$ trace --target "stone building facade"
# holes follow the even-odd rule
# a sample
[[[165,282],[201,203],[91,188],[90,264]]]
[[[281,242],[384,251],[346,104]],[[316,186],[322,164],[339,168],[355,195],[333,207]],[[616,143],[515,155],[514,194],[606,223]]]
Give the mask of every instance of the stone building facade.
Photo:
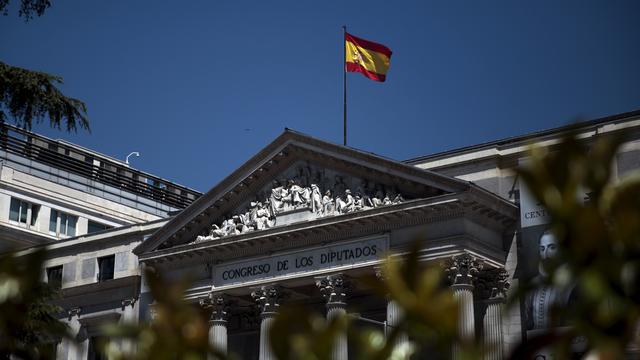
[[[561,128],[478,145],[404,161],[396,161],[287,130],[204,195],[193,193],[193,199],[174,215],[165,214],[90,234],[73,237],[51,244],[44,279],[61,283],[63,298],[59,303],[67,312],[65,319],[77,333],[78,343],[63,342],[58,345],[59,359],[96,359],[95,342],[100,335],[98,325],[106,321],[136,321],[149,318],[154,303],[141,275],[140,266],[153,266],[176,278],[187,274],[196,280],[184,295],[195,306],[204,306],[212,312],[210,339],[215,344],[246,359],[273,359],[266,339],[273,316],[286,304],[296,304],[325,313],[327,317],[357,313],[355,325],[391,327],[401,314],[394,303],[372,295],[362,280],[375,274],[385,253],[403,256],[418,238],[423,240],[419,258],[424,262],[446,263],[450,284],[461,304],[459,330],[467,338],[481,337],[493,346],[487,358],[499,359],[529,332],[520,308],[505,312],[503,304],[510,284],[518,284],[517,268],[538,260],[539,254],[524,252],[523,224],[527,221],[523,212],[521,188],[513,170],[525,158],[530,145],[553,147],[567,129]],[[640,166],[640,111],[582,123],[579,136],[588,144],[599,135],[625,131],[628,137],[614,164],[616,176],[621,177]],[[333,350],[335,359],[348,359],[352,350],[345,335]]]

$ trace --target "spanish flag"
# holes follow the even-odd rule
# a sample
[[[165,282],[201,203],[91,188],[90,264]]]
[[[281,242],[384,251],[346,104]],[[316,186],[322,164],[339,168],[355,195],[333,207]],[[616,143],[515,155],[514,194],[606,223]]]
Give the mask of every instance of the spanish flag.
[[[386,74],[389,68],[390,60],[392,53],[390,49],[383,45],[356,37],[348,33],[345,33],[346,72],[359,72],[370,79],[375,81],[384,82],[386,78]]]

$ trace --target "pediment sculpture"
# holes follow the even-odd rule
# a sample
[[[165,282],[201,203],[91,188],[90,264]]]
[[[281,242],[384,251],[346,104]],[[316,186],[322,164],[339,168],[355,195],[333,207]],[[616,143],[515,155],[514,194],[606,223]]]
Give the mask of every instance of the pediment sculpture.
[[[242,211],[238,211],[233,215],[225,219],[219,224],[213,224],[207,235],[198,236],[194,243],[266,229],[292,222],[350,213],[404,202],[404,197],[390,187],[361,180],[359,186],[352,191],[342,175],[335,175],[332,182],[322,181],[326,184],[326,189],[321,189],[320,181],[314,182],[308,167],[299,167],[296,175],[284,180],[274,180],[269,188],[264,191]],[[287,222],[287,215],[297,215],[292,217]]]

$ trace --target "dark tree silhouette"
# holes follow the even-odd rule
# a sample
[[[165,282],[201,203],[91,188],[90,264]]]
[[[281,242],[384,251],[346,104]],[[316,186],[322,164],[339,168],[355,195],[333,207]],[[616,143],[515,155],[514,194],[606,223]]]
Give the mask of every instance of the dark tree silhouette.
[[[55,86],[62,83],[62,77],[43,72],[30,70],[12,66],[0,61],[0,124],[11,120],[19,126],[30,130],[34,122],[38,123],[48,118],[52,128],[63,129],[70,131],[75,131],[79,128],[90,131],[89,123],[86,113],[86,105],[80,100],[66,96]],[[34,15],[41,16],[51,4],[49,0],[21,0],[18,15],[27,21],[32,19]],[[9,0],[0,0],[0,10],[7,16],[8,12]]]
[[[18,13],[20,17],[24,17],[26,22],[27,21],[34,17],[33,16],[34,12],[37,16],[41,16],[45,11],[51,4],[49,0],[20,0],[20,8]],[[0,0],[0,11],[2,11],[4,15],[8,15],[8,10],[9,0]]]

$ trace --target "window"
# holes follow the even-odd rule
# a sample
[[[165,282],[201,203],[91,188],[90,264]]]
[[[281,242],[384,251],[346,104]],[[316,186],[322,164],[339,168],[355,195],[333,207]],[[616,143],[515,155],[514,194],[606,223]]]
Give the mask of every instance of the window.
[[[88,228],[87,233],[92,233],[105,230],[110,229],[113,227],[108,225],[96,222],[89,220],[88,223]]]
[[[46,269],[47,277],[47,281],[50,286],[56,289],[60,289],[62,284],[62,279],[63,267],[64,266],[60,265],[58,266],[50,267]]]
[[[10,208],[9,219],[16,222],[26,224],[29,226],[35,226],[37,221],[38,211],[39,213],[40,206],[12,197],[11,199]]]
[[[113,279],[114,277],[114,273],[115,255],[112,255],[104,257],[98,258],[98,282],[101,282]]]
[[[53,209],[51,211],[49,229],[50,233],[57,235],[74,236],[76,235],[76,226],[78,217],[73,215],[67,214],[57,210]]]

